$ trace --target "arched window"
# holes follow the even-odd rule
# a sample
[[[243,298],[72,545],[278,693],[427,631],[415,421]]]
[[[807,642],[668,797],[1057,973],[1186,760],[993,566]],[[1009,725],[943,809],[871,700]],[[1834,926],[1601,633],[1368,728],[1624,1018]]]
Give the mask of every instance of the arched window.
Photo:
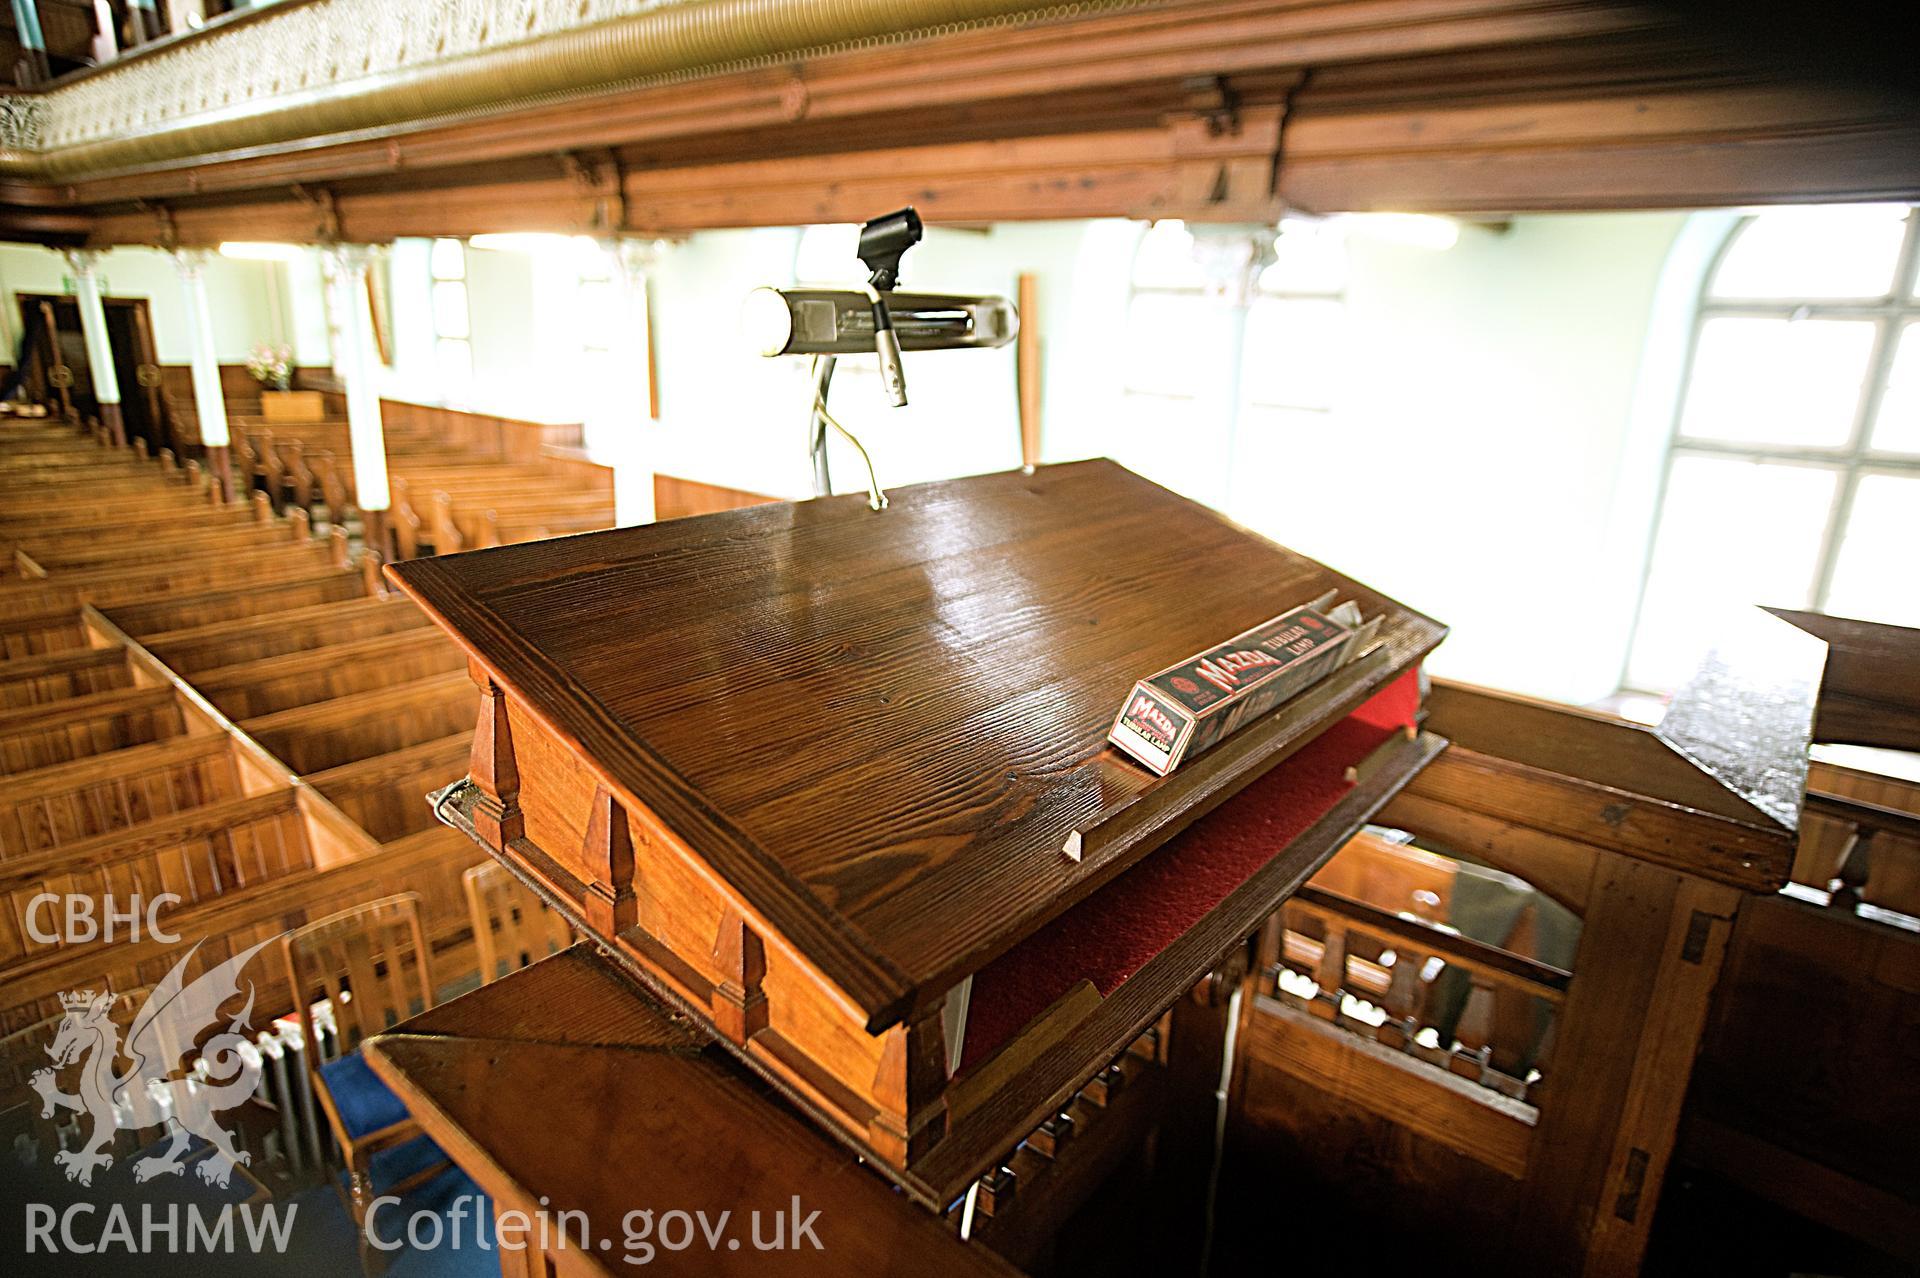
[[[1701,296],[1625,682],[1632,688],[1667,691],[1685,680],[1731,606],[1763,603],[1920,626],[1920,377],[1920,299],[1915,293],[1920,214],[1904,205],[1785,209],[1757,214],[1738,222],[1709,272]]]
[[[1343,352],[1347,258],[1343,231],[1334,223],[1289,217],[1276,230],[1242,226],[1188,226],[1178,221],[1160,221],[1142,233],[1133,258],[1122,379],[1127,419],[1113,449],[1117,458],[1159,481],[1259,528],[1272,495],[1267,481],[1291,431],[1316,426],[1331,411]]]

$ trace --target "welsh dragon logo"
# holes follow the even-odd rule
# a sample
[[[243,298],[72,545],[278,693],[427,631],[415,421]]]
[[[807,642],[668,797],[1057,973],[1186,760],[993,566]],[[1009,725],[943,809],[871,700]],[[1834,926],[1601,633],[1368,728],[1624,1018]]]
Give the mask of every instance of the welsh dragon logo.
[[[206,1070],[205,1081],[175,1075],[202,1032],[219,1021],[221,1005],[239,994],[239,974],[253,956],[274,939],[270,937],[188,982],[183,976],[199,944],[182,957],[149,995],[129,1027],[124,1046],[109,1013],[114,1000],[112,992],[77,991],[60,995],[65,1014],[47,1051],[54,1066],[36,1071],[29,1083],[42,1099],[42,1118],[51,1118],[58,1107],[91,1115],[94,1124],[81,1148],[54,1154],[69,1179],[89,1186],[94,1169],[111,1166],[114,1156],[104,1151],[117,1129],[139,1129],[166,1123],[172,1139],[164,1149],[133,1164],[134,1179],[143,1182],[159,1174],[184,1174],[182,1159],[194,1134],[213,1145],[213,1152],[197,1163],[197,1173],[206,1183],[226,1187],[234,1165],[250,1163],[250,1154],[235,1149],[229,1135],[215,1121],[215,1114],[239,1105],[254,1093],[262,1070],[258,1058],[243,1051],[255,994],[249,981],[245,1006],[198,1051]],[[85,1059],[76,1095],[60,1091],[55,1074]],[[122,1054],[131,1064],[123,1073],[117,1069]]]

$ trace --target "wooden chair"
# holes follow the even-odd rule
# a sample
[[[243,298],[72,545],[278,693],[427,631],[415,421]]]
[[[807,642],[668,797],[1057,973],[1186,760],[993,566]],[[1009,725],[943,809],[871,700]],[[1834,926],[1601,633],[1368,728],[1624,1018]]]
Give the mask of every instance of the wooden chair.
[[[499,863],[490,860],[466,870],[463,878],[478,958],[481,982],[486,984],[569,946],[575,938],[565,918],[552,910]]]
[[[306,1044],[308,1067],[316,1092],[347,1166],[352,1212],[362,1230],[373,1198],[373,1160],[377,1154],[420,1136],[420,1129],[403,1104],[372,1071],[358,1050],[361,1041],[434,1005],[429,952],[421,925],[417,892],[386,897],[316,921],[287,934],[282,946]],[[317,995],[330,1005],[338,1055],[321,1062],[312,1012]],[[443,1158],[403,1178],[387,1190],[397,1195],[435,1175],[446,1164]]]

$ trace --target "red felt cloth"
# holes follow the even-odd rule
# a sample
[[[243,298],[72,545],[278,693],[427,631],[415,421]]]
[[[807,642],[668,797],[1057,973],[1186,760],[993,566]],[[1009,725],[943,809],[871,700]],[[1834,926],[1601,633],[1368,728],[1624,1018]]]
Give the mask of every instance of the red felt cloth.
[[[1201,919],[1336,804],[1352,787],[1344,775],[1399,729],[1415,723],[1419,705],[1418,671],[1409,671],[1299,751],[1125,873],[981,970],[973,984],[960,1072],[987,1058],[1081,979],[1091,980],[1104,998]]]

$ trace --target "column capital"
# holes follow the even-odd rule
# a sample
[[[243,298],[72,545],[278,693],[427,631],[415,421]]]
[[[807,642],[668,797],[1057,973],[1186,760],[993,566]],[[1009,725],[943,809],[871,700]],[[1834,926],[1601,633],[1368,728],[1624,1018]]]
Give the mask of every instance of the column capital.
[[[1205,293],[1235,306],[1246,306],[1254,294],[1261,272],[1275,261],[1277,227],[1263,223],[1199,223],[1188,226],[1192,237],[1192,258],[1203,272]]]
[[[94,274],[105,251],[96,249],[63,249],[63,255],[76,276],[88,277]]]
[[[182,280],[190,281],[200,278],[204,270],[214,255],[212,251],[202,248],[181,248],[172,250],[171,255],[174,258],[177,272]]]
[[[385,254],[385,245],[334,244],[325,246],[321,249],[323,269],[328,278],[342,278],[365,275],[369,268]]]
[[[655,269],[673,247],[670,241],[663,239],[646,240],[618,238],[602,242],[603,246],[620,272],[630,281]]]

